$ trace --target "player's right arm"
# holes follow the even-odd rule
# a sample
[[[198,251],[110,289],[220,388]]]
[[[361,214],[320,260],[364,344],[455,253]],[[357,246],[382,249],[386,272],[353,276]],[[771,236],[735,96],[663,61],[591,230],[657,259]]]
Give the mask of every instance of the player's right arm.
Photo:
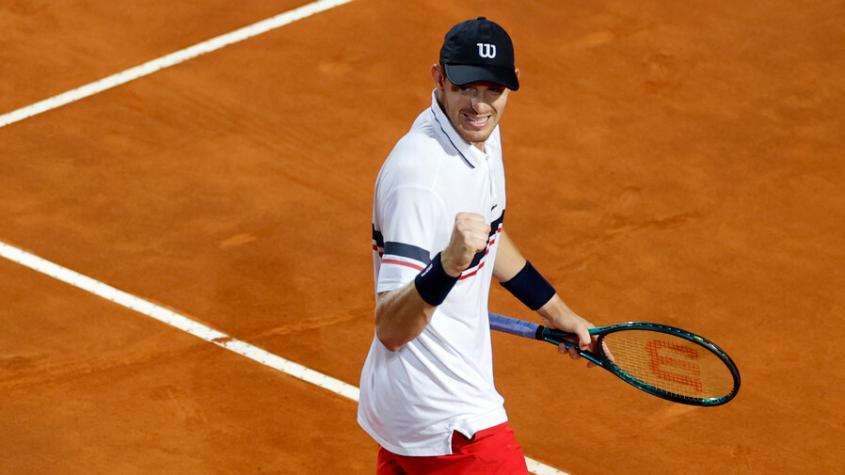
[[[422,296],[429,294],[418,286],[422,285],[417,279],[395,290],[380,293],[377,300],[375,314],[377,337],[388,350],[396,351],[419,335],[429,323],[437,306]],[[482,215],[471,213],[459,213],[455,218],[454,226],[448,246],[440,253],[439,261],[442,269],[449,278],[456,280],[470,264],[476,253],[484,250],[487,245],[490,227]],[[436,272],[432,267],[433,263],[421,273]]]
[[[390,351],[396,351],[422,332],[430,320],[436,307],[425,302],[417,291],[413,282],[392,291],[380,293],[378,296],[375,313],[376,327],[376,334],[381,343]]]

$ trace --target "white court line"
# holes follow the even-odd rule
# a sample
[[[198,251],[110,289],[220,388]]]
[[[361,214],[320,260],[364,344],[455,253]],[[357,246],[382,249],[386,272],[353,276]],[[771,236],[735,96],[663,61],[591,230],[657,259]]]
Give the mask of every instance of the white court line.
[[[201,339],[239,354],[265,365],[353,400],[358,401],[359,391],[357,387],[310,369],[230,336],[180,314],[86,276],[0,241],[0,256],[19,264],[130,309],[195,336]]]
[[[319,0],[205,41],[88,84],[5,114],[0,115],[0,128],[5,126],[79,100],[175,65],[196,57],[261,34],[329,9],[351,2],[353,0]]]
[[[0,241],[0,256],[12,261],[130,309],[272,368],[355,401],[359,399],[359,388],[291,361],[204,325],[176,312],[120,290]],[[159,58],[0,116],[0,128],[118,86],[160,70],[280,27],[353,0],[320,0],[314,2]],[[529,471],[538,475],[570,475],[531,458],[525,457]]]
[[[358,388],[335,378],[313,370],[228,335],[173,311],[115,288],[18,248],[0,241],[0,256],[14,262],[152,318],[209,342],[304,381],[355,401],[359,400],[359,392]],[[530,471],[538,475],[569,475],[561,471],[526,456],[526,462]]]

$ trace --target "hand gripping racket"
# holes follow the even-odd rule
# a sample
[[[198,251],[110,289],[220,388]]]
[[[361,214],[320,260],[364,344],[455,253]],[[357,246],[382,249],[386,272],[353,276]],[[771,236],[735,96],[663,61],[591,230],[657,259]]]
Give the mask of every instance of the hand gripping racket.
[[[579,350],[576,335],[549,328],[533,323],[496,314],[490,312],[490,328],[498,331],[576,349],[582,357],[609,371],[624,381],[641,390],[658,397],[678,403],[702,406],[715,406],[727,403],[736,396],[740,386],[739,370],[729,356],[715,344],[704,338],[688,331],[667,325],[644,322],[628,322],[588,329],[590,334],[597,337],[595,352]],[[612,355],[612,359],[607,355],[606,350]]]

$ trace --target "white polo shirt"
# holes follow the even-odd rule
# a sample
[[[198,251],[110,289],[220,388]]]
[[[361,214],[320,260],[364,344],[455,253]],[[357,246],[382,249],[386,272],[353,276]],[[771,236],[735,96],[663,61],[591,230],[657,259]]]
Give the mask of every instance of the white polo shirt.
[[[375,336],[361,374],[358,422],[384,449],[401,455],[430,456],[451,454],[451,438],[454,430],[471,438],[475,432],[505,422],[507,418],[502,398],[495,388],[493,380],[491,342],[488,315],[488,296],[505,207],[505,184],[499,129],[495,129],[486,142],[484,152],[464,141],[455,130],[432,94],[432,106],[418,116],[411,129],[397,144],[383,165],[376,183],[373,218],[373,254],[376,294],[408,285],[437,253],[448,245],[457,212],[474,212],[486,217],[492,228],[486,251],[478,254],[441,305],[437,307],[429,324],[420,335],[395,352],[388,351]]]

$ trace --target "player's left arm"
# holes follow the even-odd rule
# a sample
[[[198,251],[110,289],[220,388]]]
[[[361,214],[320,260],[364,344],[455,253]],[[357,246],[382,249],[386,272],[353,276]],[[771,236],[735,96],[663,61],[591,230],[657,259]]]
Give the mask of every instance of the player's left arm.
[[[493,274],[502,285],[530,308],[536,311],[544,320],[546,325],[561,330],[577,334],[579,338],[579,343],[582,349],[591,348],[592,340],[587,329],[595,326],[571,310],[552,287],[527,260],[522,254],[506,232],[502,231],[499,237],[499,245],[493,270]],[[571,357],[575,358],[579,357],[575,349],[568,350]],[[562,344],[561,349],[566,350]]]

